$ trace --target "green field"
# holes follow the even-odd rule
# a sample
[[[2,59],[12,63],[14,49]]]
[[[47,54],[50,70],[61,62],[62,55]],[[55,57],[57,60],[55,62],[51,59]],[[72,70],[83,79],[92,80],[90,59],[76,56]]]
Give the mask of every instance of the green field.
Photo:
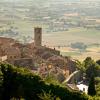
[[[45,34],[43,36],[44,40],[48,42],[48,44],[51,43],[49,44],[60,45],[67,45],[74,42],[82,42],[86,44],[99,43],[100,43],[100,31],[99,31],[95,29],[88,29],[88,30],[84,28],[73,28],[69,29],[69,31],[57,32],[56,32]]]
[[[82,54],[78,52],[72,52],[68,51],[70,52],[61,52],[61,55],[66,56],[78,56]]]

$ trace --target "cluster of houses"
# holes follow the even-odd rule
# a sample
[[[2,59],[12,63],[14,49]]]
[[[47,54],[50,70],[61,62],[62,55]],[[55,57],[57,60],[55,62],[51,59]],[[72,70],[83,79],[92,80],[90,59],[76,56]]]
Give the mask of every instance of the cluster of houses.
[[[65,77],[67,77],[76,70],[75,61],[71,59],[68,57],[64,57],[60,55],[60,51],[58,51],[54,49],[48,48],[44,46],[42,46],[42,29],[40,28],[35,28],[34,33],[35,35],[34,39],[34,43],[32,43],[22,44],[15,40],[10,38],[0,37],[0,61],[2,62],[6,62],[14,65],[19,67],[22,66],[20,67],[25,67],[38,72],[43,76],[50,72],[53,72],[54,74],[58,73],[62,73]]]

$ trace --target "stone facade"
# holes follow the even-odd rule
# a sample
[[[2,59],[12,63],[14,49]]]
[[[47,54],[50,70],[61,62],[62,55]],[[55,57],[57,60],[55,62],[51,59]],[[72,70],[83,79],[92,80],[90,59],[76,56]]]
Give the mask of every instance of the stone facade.
[[[42,28],[40,28],[36,27],[38,28],[34,28],[34,42],[36,47],[41,46],[42,46]]]
[[[3,56],[0,56],[0,62],[3,62],[7,60],[7,55]]]
[[[14,65],[19,67],[23,67],[27,68],[34,69],[34,63],[32,59],[33,58],[22,58],[14,60]]]
[[[7,55],[8,62],[9,61],[13,61],[15,59],[21,58],[21,53],[19,48],[11,47],[9,47],[4,50],[6,55]]]

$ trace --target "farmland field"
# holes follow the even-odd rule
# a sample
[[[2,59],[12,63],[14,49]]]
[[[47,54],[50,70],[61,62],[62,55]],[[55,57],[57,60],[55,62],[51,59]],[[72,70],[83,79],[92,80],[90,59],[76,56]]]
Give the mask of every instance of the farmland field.
[[[43,34],[44,36],[43,37],[45,41],[51,44],[62,45],[68,45],[69,43],[78,42],[82,42],[87,44],[96,43],[100,43],[100,31],[93,29],[88,29],[88,30],[84,28],[71,28],[73,29],[69,29],[69,31],[57,32],[51,33]]]

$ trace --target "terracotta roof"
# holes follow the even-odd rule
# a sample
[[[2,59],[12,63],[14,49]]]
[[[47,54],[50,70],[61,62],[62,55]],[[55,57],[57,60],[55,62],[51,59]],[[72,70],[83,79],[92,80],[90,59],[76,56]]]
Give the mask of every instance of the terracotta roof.
[[[24,45],[18,42],[15,43],[11,46],[20,48]]]
[[[5,51],[6,54],[12,54],[10,55],[16,54],[20,54],[21,53],[19,48],[13,47],[7,47]]]
[[[15,40],[10,38],[2,37],[0,37],[0,43],[7,42],[14,42]]]
[[[54,56],[51,57],[47,60],[64,60],[62,57],[54,55]]]

